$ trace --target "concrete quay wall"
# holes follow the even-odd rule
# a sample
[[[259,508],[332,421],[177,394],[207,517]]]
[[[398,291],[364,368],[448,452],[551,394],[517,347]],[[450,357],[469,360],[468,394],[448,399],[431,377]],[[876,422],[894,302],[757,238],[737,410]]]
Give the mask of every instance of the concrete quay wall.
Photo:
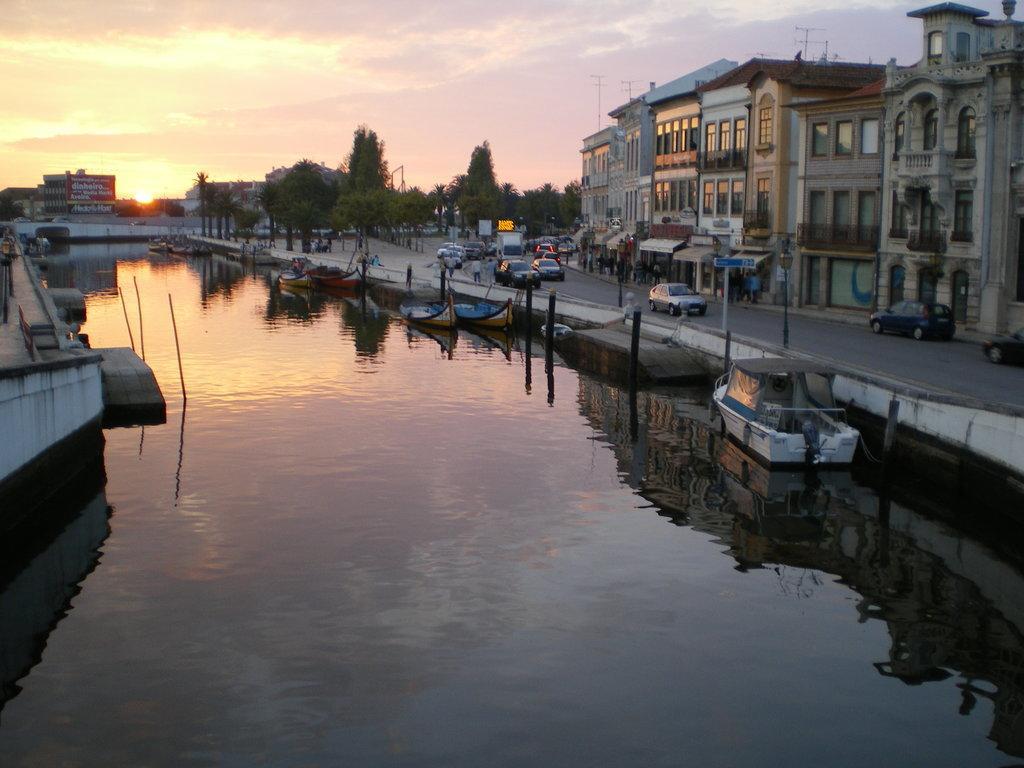
[[[86,353],[17,367],[0,368],[0,434],[6,439],[0,440],[0,489],[17,474],[52,448],[61,443],[92,423],[99,423],[103,413],[103,401],[99,354]]]

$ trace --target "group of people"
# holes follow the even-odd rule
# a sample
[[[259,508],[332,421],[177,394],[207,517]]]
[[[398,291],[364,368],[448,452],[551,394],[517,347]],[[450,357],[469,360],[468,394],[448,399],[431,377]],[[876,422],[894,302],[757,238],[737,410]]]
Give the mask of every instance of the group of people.
[[[596,253],[593,247],[581,249],[578,264],[583,269],[603,275],[615,276],[622,282],[631,282],[639,285],[650,284],[657,284],[663,281],[665,276],[661,266],[655,261],[651,266],[639,261],[630,262],[626,259],[619,256]]]

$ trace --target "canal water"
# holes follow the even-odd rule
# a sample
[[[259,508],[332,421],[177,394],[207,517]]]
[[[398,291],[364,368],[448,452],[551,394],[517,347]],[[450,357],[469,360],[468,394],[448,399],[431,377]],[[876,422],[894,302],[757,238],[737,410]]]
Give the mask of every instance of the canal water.
[[[1020,531],[1012,519],[979,503],[933,498],[910,478],[880,495],[864,469],[817,473],[767,472],[721,438],[703,389],[642,393],[635,426],[622,391],[558,364],[549,379],[539,357],[527,364],[522,341],[460,333],[455,340],[415,333],[353,297],[282,294],[267,273],[219,257],[186,261],[150,256],[136,246],[88,246],[51,259],[50,283],[88,292],[87,331],[94,347],[130,345],[125,315],[168,400],[166,425],[107,430],[105,451],[53,508],[54,525],[0,568],[0,760],[3,766],[482,766],[1009,766],[1024,761],[1024,586]],[[176,310],[188,398],[184,408],[167,296]]]

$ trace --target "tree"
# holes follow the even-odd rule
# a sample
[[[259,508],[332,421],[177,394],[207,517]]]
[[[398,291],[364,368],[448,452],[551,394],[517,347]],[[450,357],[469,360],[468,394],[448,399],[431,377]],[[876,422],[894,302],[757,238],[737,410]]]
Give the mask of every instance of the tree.
[[[373,130],[368,129],[366,125],[360,125],[354,133],[352,149],[347,159],[348,175],[345,192],[366,192],[388,188],[390,181],[387,162],[384,158],[384,144]]]
[[[293,244],[293,232],[298,229],[303,235],[304,242],[316,227],[326,222],[336,197],[336,190],[324,180],[317,165],[304,158],[292,168],[280,183],[280,201],[276,207],[277,217],[286,226],[287,248],[291,251]],[[304,228],[311,220],[313,225]]]
[[[578,181],[573,180],[564,186],[561,202],[562,220],[565,226],[572,226],[574,222],[578,219],[581,213],[581,188]]]
[[[280,215],[283,199],[283,192],[279,182],[268,181],[260,188],[257,198],[261,206],[268,218],[271,244],[273,244],[276,231],[276,223],[275,219]]]
[[[464,226],[465,218],[461,210],[462,200],[466,187],[467,178],[465,174],[461,174],[454,177],[449,183],[446,188],[446,192],[448,201],[448,222],[450,226],[455,224],[455,211],[459,209],[460,213],[461,226]]]
[[[352,191],[341,193],[329,219],[333,227],[340,231],[354,228],[365,235],[368,230],[388,223],[390,211],[390,194],[385,190],[382,189],[364,192]]]
[[[198,190],[200,206],[201,226],[201,231],[204,238],[207,234],[207,223],[208,185],[208,175],[203,171],[198,171],[196,178],[196,185]]]
[[[448,204],[447,194],[445,185],[438,183],[433,188],[431,192],[432,201],[437,215],[437,225],[439,230],[443,229],[444,223],[444,214]]]
[[[216,216],[218,239],[222,239],[225,235],[229,236],[231,219],[240,208],[240,204],[229,186],[213,190],[213,202],[212,209]]]
[[[260,215],[259,211],[249,208],[241,207],[234,215],[236,229],[236,233],[246,237],[252,236],[254,230],[260,219]]]
[[[25,216],[23,205],[19,202],[14,200],[10,194],[4,194],[0,196],[0,220],[8,221]]]
[[[499,189],[500,201],[500,209],[502,217],[507,218],[513,218],[516,214],[516,210],[520,195],[517,189],[513,184],[507,182],[500,185]]]
[[[462,186],[459,203],[462,224],[463,228],[467,220],[473,225],[481,219],[493,219],[497,216],[500,206],[499,201],[500,195],[494,172],[493,160],[489,144],[486,140],[480,145],[476,146],[471,154],[469,165]]]

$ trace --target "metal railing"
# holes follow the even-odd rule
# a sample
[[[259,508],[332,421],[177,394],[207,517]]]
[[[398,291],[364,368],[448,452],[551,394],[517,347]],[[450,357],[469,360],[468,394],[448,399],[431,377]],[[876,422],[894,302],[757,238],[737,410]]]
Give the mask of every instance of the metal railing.
[[[879,231],[878,225],[866,226],[827,224],[799,224],[797,235],[799,245],[824,246],[843,246],[847,248],[869,250],[877,247]]]
[[[953,242],[964,242],[968,243],[973,242],[973,230],[954,230],[951,232],[950,239]]]
[[[946,251],[946,239],[945,232],[940,230],[931,231],[929,230],[914,230],[909,235],[907,241],[907,248],[912,251],[942,253]]]
[[[891,226],[889,232],[889,237],[896,239],[906,239],[909,234],[907,227],[903,226]]]
[[[770,212],[766,210],[749,210],[744,212],[743,223],[744,230],[751,229],[768,229],[770,226]]]
[[[35,345],[31,326],[27,321],[20,305],[18,305],[19,320],[19,324],[25,346],[32,360],[35,361],[37,352]]]
[[[699,164],[702,169],[726,169],[741,168],[746,166],[747,158],[746,150],[734,150],[719,150],[701,153],[699,160]]]
[[[762,402],[755,413],[755,421],[771,429],[787,433],[801,433],[804,422],[811,421],[821,434],[831,434],[846,426],[846,413],[844,408],[790,408],[778,406],[770,402]]]

